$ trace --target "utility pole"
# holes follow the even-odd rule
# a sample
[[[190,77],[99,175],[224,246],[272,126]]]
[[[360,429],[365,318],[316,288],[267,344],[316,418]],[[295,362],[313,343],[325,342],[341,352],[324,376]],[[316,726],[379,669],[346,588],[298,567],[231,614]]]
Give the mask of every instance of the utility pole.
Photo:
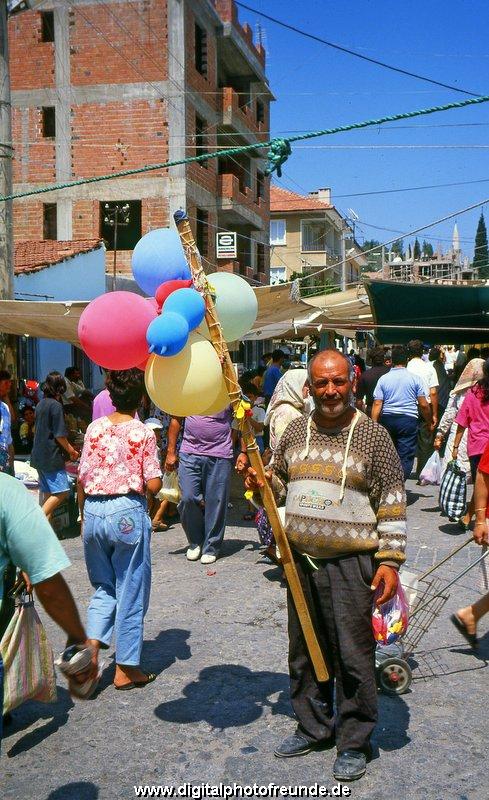
[[[112,291],[116,291],[117,279],[117,259],[118,237],[118,229],[119,225],[126,226],[130,223],[130,209],[129,204],[116,204],[112,208],[107,202],[105,206],[104,223],[114,228],[113,247],[113,263],[112,286]]]
[[[7,20],[7,8],[5,2],[0,2],[0,195],[10,195],[12,191],[12,151],[10,78],[9,73]],[[12,234],[12,200],[0,202],[0,295],[2,299],[13,299],[13,257]]]

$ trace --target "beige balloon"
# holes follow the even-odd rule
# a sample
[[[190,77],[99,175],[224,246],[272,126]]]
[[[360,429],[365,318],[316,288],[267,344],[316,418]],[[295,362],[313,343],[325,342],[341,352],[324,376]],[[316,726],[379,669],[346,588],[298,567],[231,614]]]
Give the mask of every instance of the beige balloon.
[[[223,381],[221,364],[212,344],[195,331],[190,333],[188,343],[179,354],[169,357],[151,356],[145,369],[145,383],[149,396],[160,409],[174,416],[185,416],[207,414],[206,409],[213,407],[221,393]]]
[[[223,376],[221,388],[219,394],[217,398],[210,407],[201,413],[203,415],[208,416],[219,413],[225,409],[230,404],[230,400],[225,381]]]

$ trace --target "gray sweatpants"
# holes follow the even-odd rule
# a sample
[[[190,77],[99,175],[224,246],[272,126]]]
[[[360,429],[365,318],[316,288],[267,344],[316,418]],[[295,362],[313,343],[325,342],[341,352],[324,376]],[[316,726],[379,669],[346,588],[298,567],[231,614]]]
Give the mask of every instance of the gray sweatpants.
[[[218,555],[224,537],[232,464],[232,459],[188,454],[180,452],[178,473],[181,493],[181,500],[178,507],[180,518],[190,546],[192,547],[201,546],[202,553]]]

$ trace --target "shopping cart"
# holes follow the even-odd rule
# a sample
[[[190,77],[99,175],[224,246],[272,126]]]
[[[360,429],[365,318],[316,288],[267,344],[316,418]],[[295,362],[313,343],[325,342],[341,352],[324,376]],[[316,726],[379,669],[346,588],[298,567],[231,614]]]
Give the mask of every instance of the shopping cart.
[[[489,554],[489,548],[485,548],[483,554],[447,583],[432,574],[474,540],[470,537],[443,559],[421,575],[417,576],[401,571],[400,576],[410,607],[409,627],[406,634],[400,641],[390,645],[377,647],[375,656],[377,684],[381,691],[389,695],[401,695],[409,689],[413,678],[408,659],[414,655],[417,647],[425,634],[431,627],[435,619],[439,616],[449,597],[449,589],[455,584],[475,566],[483,561]]]

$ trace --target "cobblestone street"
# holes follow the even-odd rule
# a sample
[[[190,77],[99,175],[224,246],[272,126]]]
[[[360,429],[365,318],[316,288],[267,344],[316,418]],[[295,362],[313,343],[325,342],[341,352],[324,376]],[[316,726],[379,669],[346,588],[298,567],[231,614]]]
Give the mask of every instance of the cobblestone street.
[[[332,769],[334,750],[299,758],[278,761],[273,755],[274,746],[293,729],[288,694],[285,594],[278,568],[261,563],[257,534],[252,524],[241,522],[245,507],[241,489],[236,485],[222,559],[209,568],[185,561],[185,537],[179,524],[153,538],[153,590],[145,630],[144,667],[159,674],[156,682],[144,690],[116,694],[112,686],[113,666],[112,651],[108,651],[100,695],[93,701],[73,703],[60,678],[59,699],[54,707],[28,703],[15,712],[13,725],[6,729],[1,759],[4,800],[131,800],[137,784],[223,783],[333,786]],[[351,785],[351,797],[366,800],[405,798],[409,800],[483,800],[489,796],[486,744],[488,729],[485,705],[488,694],[489,627],[486,620],[482,626],[480,652],[475,656],[449,623],[448,614],[480,593],[478,566],[457,584],[440,616],[419,646],[427,653],[416,653],[411,691],[401,697],[380,696],[380,719],[374,741],[374,758],[363,781]],[[408,568],[420,574],[468,536],[441,518],[437,506],[437,487],[418,487],[409,481]],[[79,537],[64,542],[74,566],[65,574],[81,609],[85,610],[90,594]],[[472,543],[439,571],[446,581],[481,553]],[[55,651],[62,648],[61,632],[49,621],[47,625]]]

